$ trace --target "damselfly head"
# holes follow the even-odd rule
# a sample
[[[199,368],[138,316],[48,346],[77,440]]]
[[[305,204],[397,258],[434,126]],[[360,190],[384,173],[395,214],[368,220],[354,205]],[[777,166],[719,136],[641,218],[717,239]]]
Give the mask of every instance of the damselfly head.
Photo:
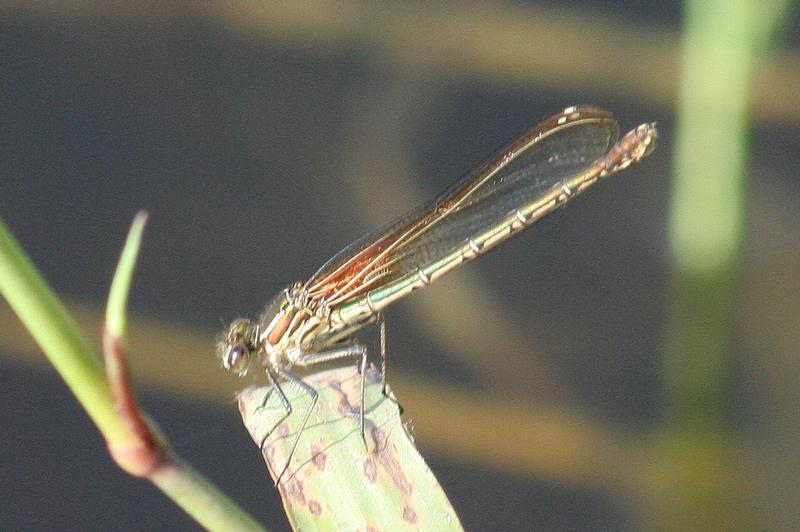
[[[252,359],[257,349],[255,342],[257,335],[257,325],[250,320],[244,319],[237,319],[232,322],[223,337],[217,344],[217,355],[225,369],[242,376],[247,373]]]

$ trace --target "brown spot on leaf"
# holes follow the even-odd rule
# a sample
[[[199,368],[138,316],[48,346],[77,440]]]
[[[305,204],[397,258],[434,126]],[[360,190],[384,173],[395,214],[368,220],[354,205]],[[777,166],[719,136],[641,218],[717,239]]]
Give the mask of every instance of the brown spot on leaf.
[[[354,412],[354,409],[347,396],[342,396],[339,402],[338,407],[339,412],[344,414],[348,414]]]
[[[369,482],[374,483],[377,481],[377,468],[375,462],[373,458],[370,457],[365,460],[363,465],[364,473]]]
[[[348,394],[343,388],[341,381],[337,380],[330,380],[330,388],[336,392],[340,397],[337,407],[338,411],[343,414],[348,414],[353,412],[353,408],[349,399]]]
[[[377,383],[380,379],[380,373],[376,367],[371,364],[367,367],[366,374],[366,380],[371,384]]]
[[[263,448],[262,455],[264,456],[265,460],[271,463],[273,461],[276,451],[275,446],[270,444]]]
[[[412,524],[416,524],[418,519],[416,512],[410,507],[406,506],[403,512],[403,519],[407,522]]]
[[[393,447],[387,445],[387,439],[383,431],[379,427],[374,427],[371,431],[371,436],[375,444],[374,456],[390,477],[395,485],[405,496],[410,497],[413,490],[412,486],[407,479]]]
[[[303,483],[294,476],[292,476],[281,481],[280,485],[280,489],[285,498],[291,499],[294,504],[300,505],[305,504],[306,499],[305,498]]]
[[[290,430],[288,424],[284,422],[280,424],[276,431],[279,438],[283,439],[287,437],[289,434]]]
[[[322,507],[320,503],[319,502],[315,500],[311,500],[308,505],[309,510],[312,515],[317,516],[321,515],[322,511]]]
[[[313,444],[311,448],[312,461],[319,471],[324,471],[325,469],[327,459],[327,455],[317,444]]]

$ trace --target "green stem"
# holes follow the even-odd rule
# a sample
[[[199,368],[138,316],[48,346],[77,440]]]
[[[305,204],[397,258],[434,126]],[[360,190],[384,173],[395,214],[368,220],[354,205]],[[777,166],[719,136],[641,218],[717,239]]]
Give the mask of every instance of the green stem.
[[[667,484],[671,497],[653,499],[657,529],[714,529],[747,528],[753,519],[745,482],[737,465],[728,422],[730,357],[736,342],[737,285],[745,228],[746,190],[746,167],[748,160],[751,90],[755,70],[789,2],[745,0],[690,0],[686,2],[681,81],[674,154],[673,196],[669,216],[669,240],[673,264],[673,278],[670,288],[670,313],[665,347],[664,372],[668,422],[661,442],[662,462],[653,481]]]
[[[113,409],[104,371],[99,359],[63,306],[50,289],[22,249],[10,233],[4,223],[0,220],[0,290],[20,319],[102,433],[122,433],[129,432]]]
[[[686,3],[686,21],[683,45],[681,82],[674,156],[673,194],[669,219],[669,238],[675,275],[672,291],[672,313],[669,336],[666,369],[668,403],[673,421],[699,420],[723,424],[728,358],[734,341],[735,291],[743,239],[746,202],[746,168],[748,156],[749,108],[752,96],[750,89],[758,60],[764,56],[769,40],[788,5],[786,1],[726,0],[691,0]]]

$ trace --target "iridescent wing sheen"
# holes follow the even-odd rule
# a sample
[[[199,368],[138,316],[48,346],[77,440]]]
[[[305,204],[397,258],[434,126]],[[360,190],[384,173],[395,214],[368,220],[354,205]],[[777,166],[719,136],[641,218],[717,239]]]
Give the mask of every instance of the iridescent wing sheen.
[[[571,107],[539,124],[499,151],[433,200],[415,209],[384,227],[359,239],[328,261],[306,284],[309,300],[325,300],[331,308],[346,303],[367,293],[375,293],[421,271],[424,280],[424,268],[440,263],[468,244],[477,245],[474,239],[496,227],[501,228],[509,215],[536,204],[538,200],[553,194],[555,190],[596,166],[597,160],[625,158],[625,153],[611,157],[619,133],[617,123],[607,111],[591,107]],[[459,263],[479,254],[466,250]]]

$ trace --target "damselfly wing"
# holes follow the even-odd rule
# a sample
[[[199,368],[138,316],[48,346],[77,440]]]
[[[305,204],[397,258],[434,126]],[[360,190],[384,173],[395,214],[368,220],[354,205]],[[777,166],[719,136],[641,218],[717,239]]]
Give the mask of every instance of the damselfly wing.
[[[599,181],[645,158],[654,148],[657,135],[654,123],[641,124],[617,142],[620,129],[610,113],[597,107],[570,107],[546,120],[507,145],[431,201],[349,245],[320,268],[306,283],[296,283],[278,294],[268,306],[261,320],[235,320],[217,346],[224,368],[243,375],[255,359],[260,364],[286,412],[272,430],[291,414],[291,405],[281,389],[280,382],[291,381],[312,397],[289,455],[290,459],[316,401],[317,392],[291,371],[293,366],[306,366],[347,358],[359,359],[363,380],[367,349],[351,340],[351,335],[364,326],[377,320],[380,324],[382,352],[384,348],[384,327],[381,311],[391,303],[492,248],[553,211]],[[362,437],[364,428],[363,399],[359,419]],[[276,480],[285,472],[288,462]]]

